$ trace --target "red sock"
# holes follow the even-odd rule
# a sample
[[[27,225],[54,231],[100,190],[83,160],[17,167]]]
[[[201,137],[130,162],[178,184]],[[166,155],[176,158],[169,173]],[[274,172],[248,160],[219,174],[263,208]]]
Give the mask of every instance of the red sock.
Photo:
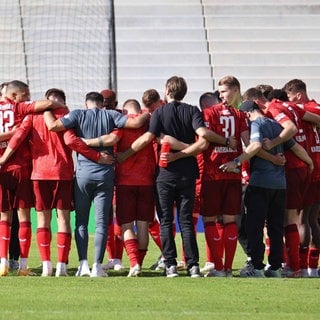
[[[11,234],[11,228],[10,224],[6,221],[0,221],[0,258],[4,258],[7,259],[8,257],[9,246]]]
[[[206,255],[206,262],[211,262],[213,263],[214,261],[212,256],[211,251],[207,243],[207,241],[205,245]]]
[[[108,258],[110,259],[114,259],[115,244],[114,241],[115,239],[114,234],[114,230],[113,223],[110,223],[108,227],[108,235],[106,247],[108,254]]]
[[[300,263],[300,269],[307,269],[308,267],[308,256],[309,248],[301,248],[299,249]]]
[[[18,234],[20,247],[20,254],[21,258],[28,258],[31,244],[31,237],[32,233],[31,228],[31,222],[25,222],[27,221],[23,222],[20,222],[19,225],[19,230]]]
[[[205,235],[206,241],[212,255],[216,270],[220,271],[223,269],[222,256],[222,239],[219,234],[217,228],[216,223],[212,222],[208,222],[204,224]]]
[[[288,260],[287,251],[285,243],[283,243],[283,262],[287,265],[288,264]]]
[[[223,240],[225,251],[225,263],[224,261],[225,266],[224,266],[226,270],[228,269],[232,270],[232,266],[234,258],[237,245],[238,234],[238,230],[237,226],[235,222],[231,222],[233,223],[228,223],[224,225]]]
[[[58,262],[67,263],[70,249],[71,245],[71,233],[59,232],[57,234],[57,244],[58,258]]]
[[[38,228],[37,231],[37,240],[38,248],[40,255],[42,261],[50,261],[51,259],[51,252],[50,248],[51,242],[51,236],[50,229],[48,228]]]
[[[265,242],[265,254],[268,256],[270,253],[270,238],[267,236],[266,235]]]
[[[138,243],[137,239],[132,239],[124,241],[124,245],[130,262],[130,267],[134,267],[138,262]]]
[[[115,240],[114,238],[115,247],[114,258],[117,259],[122,260],[124,245],[122,238],[122,230],[120,226],[116,223],[114,225],[114,230]]]
[[[315,269],[318,268],[319,258],[320,249],[318,248],[309,248],[309,252],[308,261],[309,268]]]
[[[156,221],[153,222],[153,223],[149,225],[149,233],[153,240],[159,248],[160,250],[162,249],[160,237],[160,226],[158,222]]]
[[[147,252],[147,249],[138,249],[138,264],[142,267],[143,262]]]
[[[300,242],[300,238],[297,226],[296,224],[292,224],[285,227],[285,240],[287,251],[287,262],[289,267],[292,271],[296,271],[300,269],[300,261],[299,252]]]

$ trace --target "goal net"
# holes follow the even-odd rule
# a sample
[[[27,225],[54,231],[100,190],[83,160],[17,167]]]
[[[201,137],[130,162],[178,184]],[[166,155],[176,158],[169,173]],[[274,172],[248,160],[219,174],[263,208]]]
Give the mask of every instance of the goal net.
[[[111,20],[110,0],[0,0],[0,39],[1,43],[0,50],[0,82],[15,80],[20,80],[29,83],[32,99],[42,99],[46,90],[53,87],[62,89],[66,92],[67,102],[71,109],[83,107],[86,93],[92,91],[100,91],[111,86],[111,79],[112,75],[110,67],[111,56],[110,51],[111,30],[110,26]]]

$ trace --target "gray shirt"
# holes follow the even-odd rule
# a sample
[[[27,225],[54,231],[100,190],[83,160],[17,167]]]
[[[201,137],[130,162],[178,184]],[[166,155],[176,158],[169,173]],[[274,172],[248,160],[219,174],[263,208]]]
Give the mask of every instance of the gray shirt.
[[[265,188],[274,189],[286,189],[286,183],[285,170],[284,166],[278,166],[268,161],[256,156],[254,156],[250,161],[250,176],[249,185]],[[272,119],[264,117],[260,117],[255,120],[251,122],[250,131],[250,142],[262,142],[263,138],[273,139],[278,136],[283,129],[278,122]],[[283,153],[284,151],[284,144],[281,144],[268,151],[270,153],[274,155],[278,153]],[[288,148],[292,147],[295,143],[293,139],[290,139],[285,145],[287,149]]]
[[[123,128],[127,120],[127,117],[116,111],[96,108],[83,110],[78,109],[74,110],[60,119],[66,129],[74,128],[78,137],[89,138],[95,138],[110,133],[116,128]],[[86,158],[79,153],[77,156],[77,166],[76,173],[77,177],[89,177],[93,180],[104,180],[108,177],[112,176],[113,178],[114,170],[113,165],[107,165],[99,164]],[[113,147],[98,147],[94,150],[101,151],[106,151],[110,154],[113,154]]]

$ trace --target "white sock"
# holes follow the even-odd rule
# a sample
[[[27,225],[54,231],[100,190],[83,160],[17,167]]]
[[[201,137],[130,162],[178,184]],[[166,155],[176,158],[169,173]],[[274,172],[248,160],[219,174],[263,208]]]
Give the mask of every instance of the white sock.
[[[20,269],[25,270],[27,269],[27,263],[28,259],[26,258],[20,258]]]

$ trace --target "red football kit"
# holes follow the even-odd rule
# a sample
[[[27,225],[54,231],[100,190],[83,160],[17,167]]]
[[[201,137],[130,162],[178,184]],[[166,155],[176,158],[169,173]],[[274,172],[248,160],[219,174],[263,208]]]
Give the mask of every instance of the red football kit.
[[[287,161],[285,166],[287,183],[286,200],[286,209],[301,209],[306,203],[306,194],[310,181],[310,173],[307,164],[301,160],[290,150],[285,150],[285,156]],[[297,127],[298,131],[294,137],[297,143],[298,143],[307,150],[307,139],[302,118],[306,111],[300,108],[293,103],[289,102],[284,102],[274,98],[270,103],[267,110],[267,114],[281,124],[290,119]]]
[[[201,214],[205,216],[210,216],[224,214],[240,214],[241,206],[241,172],[237,173],[232,173],[224,172],[219,168],[222,164],[232,160],[242,153],[242,147],[241,136],[242,132],[247,131],[248,127],[244,113],[234,108],[222,103],[203,110],[203,116],[206,127],[220,135],[227,137],[233,136],[237,137],[238,145],[237,149],[232,149],[227,146],[211,143],[207,149],[203,153],[204,162],[203,169],[203,175],[201,193]],[[225,201],[226,195],[233,201]]]
[[[154,193],[155,177],[156,161],[154,148],[152,142],[140,151],[130,157],[125,161],[116,165],[116,177],[115,181],[116,189],[116,210],[117,220],[120,225],[137,220],[153,222],[154,218]],[[119,129],[116,134],[119,136],[120,140],[117,144],[116,150],[119,152],[123,151],[129,148],[136,139],[146,132],[148,126],[147,124],[138,129]],[[133,117],[131,114],[129,117]]]

